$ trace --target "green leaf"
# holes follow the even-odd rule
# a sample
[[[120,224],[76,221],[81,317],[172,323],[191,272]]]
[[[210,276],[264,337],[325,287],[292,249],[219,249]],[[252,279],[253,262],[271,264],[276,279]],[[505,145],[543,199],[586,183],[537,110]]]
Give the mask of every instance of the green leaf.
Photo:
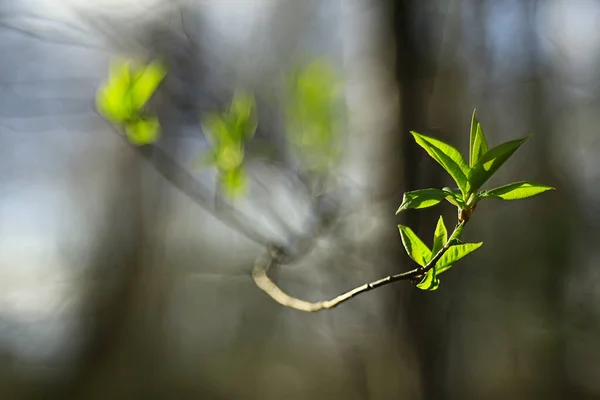
[[[247,178],[246,174],[242,167],[237,168],[232,170],[227,171],[223,171],[220,175],[220,181],[221,187],[225,195],[230,198],[234,198],[242,196],[246,193],[248,189]]]
[[[460,235],[461,235],[464,228],[465,223],[463,220],[455,229],[452,234],[448,240],[451,242],[453,242],[459,239]]]
[[[448,234],[443,220],[443,216],[440,215],[440,217],[437,223],[436,228],[434,234],[432,252],[432,257],[440,251],[446,242],[448,238],[447,239]]]
[[[334,161],[338,160],[340,155],[338,143],[339,139],[340,121],[338,114],[338,97],[341,86],[338,78],[332,65],[324,59],[313,62],[301,70],[290,76],[288,82],[289,96],[286,100],[286,135],[294,147],[294,151],[310,171],[321,171],[327,169]]]
[[[235,141],[230,137],[228,124],[222,116],[216,113],[209,112],[204,115],[202,121],[202,127],[208,140],[214,148],[222,145],[225,143],[234,143]]]
[[[486,152],[480,160],[473,166],[469,175],[469,181],[471,185],[471,189],[474,191],[481,187],[509,158],[528,138],[529,136],[520,139],[507,142],[493,148]]]
[[[140,146],[154,143],[158,139],[160,130],[160,125],[157,118],[148,118],[144,119],[140,119],[127,124],[125,128],[127,137],[132,144]]]
[[[131,96],[132,106],[136,111],[141,109],[146,104],[166,75],[167,72],[165,67],[162,62],[155,60],[135,74],[131,88]]]
[[[462,194],[460,190],[458,189],[454,189],[447,187],[442,188],[442,190],[446,192],[447,192],[447,196],[445,198],[446,200],[455,206],[460,208],[464,208],[464,202]]]
[[[249,140],[254,134],[257,127],[257,120],[255,114],[255,99],[249,92],[235,92],[232,100],[229,114],[231,118],[232,126],[232,133],[235,138],[239,140]]]
[[[452,267],[452,265],[477,249],[482,246],[483,242],[477,243],[470,243],[454,245],[449,248],[441,257],[436,264],[435,268],[438,275],[444,272]]]
[[[419,265],[424,267],[431,258],[431,251],[421,240],[408,226],[398,225],[399,230],[401,235],[402,241],[408,255]]]
[[[522,199],[534,196],[550,190],[556,190],[552,187],[531,182],[521,181],[509,184],[487,191],[481,192],[480,197],[485,198],[490,198],[506,200],[515,200]]]
[[[240,144],[232,144],[224,145],[220,146],[216,154],[216,164],[218,168],[224,171],[228,171],[233,170],[237,168],[242,164],[244,156],[244,152],[242,147],[240,142]]]
[[[123,123],[131,117],[132,113],[132,106],[129,91],[131,83],[131,75],[130,64],[127,62],[112,62],[108,80],[99,88],[96,98],[96,105],[99,112],[103,117],[114,123]]]
[[[476,110],[473,111],[470,134],[470,159],[469,164],[471,167],[477,163],[483,156],[488,150],[488,147],[486,139],[480,123],[479,122],[476,117]]]
[[[232,146],[243,147],[242,143],[251,138],[255,133],[257,126],[257,119],[255,113],[255,106],[254,97],[250,94],[246,92],[235,92],[228,111],[222,115],[214,112],[206,113],[202,118],[202,127],[205,132],[208,139],[213,147],[222,148]]]
[[[432,189],[424,189],[406,192],[403,197],[403,201],[396,214],[408,209],[418,209],[425,208],[437,205],[439,203],[448,196],[448,193],[443,190],[430,188]]]
[[[474,162],[473,161],[473,153],[474,145],[477,129],[479,123],[476,117],[476,109],[474,109],[472,114],[472,118],[470,127],[470,131],[469,160],[469,166],[473,166]]]
[[[417,143],[435,160],[447,171],[454,180],[464,195],[469,191],[469,183],[467,179],[469,168],[460,152],[450,145],[436,139],[422,135],[413,131],[410,131]]]
[[[437,274],[435,268],[430,268],[432,269],[428,270],[425,276],[420,283],[415,286],[423,290],[433,291],[438,289],[440,283],[438,277],[437,279]]]

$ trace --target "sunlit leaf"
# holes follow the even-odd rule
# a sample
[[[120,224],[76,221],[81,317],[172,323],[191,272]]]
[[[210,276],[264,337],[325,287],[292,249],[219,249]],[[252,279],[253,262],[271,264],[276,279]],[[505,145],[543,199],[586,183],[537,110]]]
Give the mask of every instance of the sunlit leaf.
[[[247,176],[245,172],[241,166],[237,168],[232,170],[227,171],[223,171],[220,175],[220,179],[221,187],[225,195],[230,198],[236,198],[242,196],[246,194],[248,189]]]
[[[230,137],[229,127],[223,116],[216,113],[208,112],[202,117],[202,127],[208,140],[214,148],[227,143],[232,144],[236,142]]]
[[[341,85],[332,65],[325,60],[317,60],[289,78],[289,96],[286,102],[286,133],[289,140],[294,146],[294,151],[309,170],[325,170],[339,157],[338,133],[339,129],[338,104],[337,99]]]
[[[469,175],[469,180],[471,184],[471,189],[474,191],[481,187],[509,158],[528,138],[528,137],[507,142],[488,150],[483,156],[473,167]]]
[[[96,98],[96,105],[99,112],[105,118],[114,123],[122,123],[131,117],[133,110],[129,91],[131,83],[131,77],[130,64],[127,62],[112,62],[108,80],[103,84],[98,91]]]
[[[424,267],[431,258],[431,251],[421,240],[408,226],[398,225],[400,232],[403,244],[409,257],[415,261],[418,264]]]
[[[422,135],[413,131],[410,131],[417,143],[435,160],[447,171],[454,180],[464,195],[469,191],[469,183],[467,180],[467,175],[469,168],[459,151],[450,145],[436,139]]]
[[[463,208],[464,204],[463,196],[460,190],[447,187],[442,188],[442,190],[446,192],[447,192],[447,196],[445,198],[447,201],[454,205],[458,207]]]
[[[160,125],[157,118],[147,118],[145,119],[140,119],[127,124],[125,128],[127,137],[132,144],[137,145],[145,145],[153,143],[158,139],[160,131]]]
[[[338,93],[340,88],[340,84],[332,65],[324,59],[320,59],[311,63],[300,72],[295,83],[296,90],[296,94],[301,100],[304,107],[314,111],[322,109],[322,106],[327,105]]]
[[[135,110],[139,110],[146,104],[166,75],[167,71],[163,63],[157,60],[140,69],[137,73],[136,73],[132,82],[131,91],[131,97],[132,105]]]
[[[257,125],[257,120],[255,114],[255,102],[254,98],[250,93],[244,92],[236,92],[232,100],[230,108],[230,116],[232,125],[231,130],[234,137],[239,140],[246,140],[251,138],[255,133]]]
[[[449,248],[441,257],[436,264],[435,268],[438,275],[446,271],[452,267],[452,265],[477,249],[482,246],[483,242],[477,243],[470,243],[454,245]]]
[[[432,256],[435,256],[442,248],[448,239],[447,230],[444,223],[443,216],[440,215],[440,217],[437,223],[436,228],[434,234],[432,252]]]
[[[402,203],[396,213],[397,214],[402,211],[412,208],[413,209],[418,209],[430,207],[438,204],[448,196],[448,192],[438,189],[424,189],[406,192],[404,194]]]
[[[480,124],[476,116],[476,110],[473,111],[470,134],[470,162],[469,164],[471,167],[477,163],[483,156],[488,150],[488,145],[484,133]]]
[[[459,239],[462,233],[464,228],[465,222],[463,221],[456,227],[448,240],[451,242],[455,242],[458,238]]]
[[[433,291],[438,289],[440,283],[437,277],[437,273],[435,269],[436,268],[432,268],[428,270],[425,276],[421,281],[421,282],[416,285],[417,288],[424,290]]]
[[[539,184],[532,182],[521,181],[509,184],[480,193],[480,197],[507,200],[515,200],[522,199],[534,196],[550,190],[554,190],[554,188],[549,186]]]
[[[240,144],[232,144],[230,145],[221,145],[216,154],[216,164],[218,168],[224,171],[229,171],[235,169],[241,165],[243,161],[244,155],[243,149]]]

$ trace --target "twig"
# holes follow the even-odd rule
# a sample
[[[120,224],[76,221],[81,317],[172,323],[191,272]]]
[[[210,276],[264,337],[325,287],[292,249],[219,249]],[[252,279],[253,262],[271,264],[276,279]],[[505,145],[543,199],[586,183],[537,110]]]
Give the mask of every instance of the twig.
[[[452,233],[444,245],[427,264],[399,274],[391,275],[355,288],[340,295],[332,299],[324,301],[311,302],[292,297],[279,288],[270,278],[268,274],[272,267],[278,263],[279,253],[275,251],[268,251],[256,261],[253,270],[252,275],[256,285],[260,288],[276,301],[284,306],[307,312],[313,312],[335,308],[340,304],[354,297],[385,285],[395,282],[408,280],[415,281],[420,281],[429,270],[433,268],[446,251],[451,247],[453,240],[457,238],[460,234],[459,229],[467,222],[459,220]]]
[[[211,191],[206,187],[202,185],[172,159],[161,149],[158,146],[152,145],[136,147],[139,154],[151,164],[153,165],[156,171],[183,193],[212,214],[215,217],[230,227],[236,230],[247,238],[256,243],[264,245],[271,243],[271,240],[256,229],[251,222],[245,216],[241,216],[238,211],[231,209],[230,216],[215,210],[214,198],[211,198]]]

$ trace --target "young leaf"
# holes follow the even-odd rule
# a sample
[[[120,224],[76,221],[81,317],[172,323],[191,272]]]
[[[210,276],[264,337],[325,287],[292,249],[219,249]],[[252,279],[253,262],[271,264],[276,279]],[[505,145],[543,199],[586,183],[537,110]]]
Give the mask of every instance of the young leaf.
[[[166,75],[167,72],[165,67],[161,62],[156,60],[140,70],[134,77],[131,88],[131,98],[133,110],[139,110],[146,104]]]
[[[206,135],[206,137],[212,146],[217,147],[222,145],[225,143],[231,143],[235,142],[229,137],[229,128],[226,122],[222,116],[216,113],[211,112],[205,114],[202,119],[202,128]]]
[[[450,241],[454,241],[458,240],[463,231],[465,222],[463,220],[455,229],[452,234],[448,240]]]
[[[425,266],[430,259],[432,255],[430,250],[421,240],[408,226],[398,225],[400,232],[403,244],[408,254],[415,262],[421,266]]]
[[[415,286],[423,290],[433,291],[438,289],[440,283],[436,273],[435,268],[430,268],[432,269],[428,270],[425,276],[420,283],[419,283]]]
[[[447,231],[443,220],[443,216],[440,215],[440,217],[437,223],[434,235],[432,251],[432,257],[439,252],[447,241]]]
[[[449,248],[441,257],[436,264],[435,268],[438,275],[451,268],[453,264],[472,252],[479,248],[484,242],[480,242],[478,243],[470,243],[454,245]]]
[[[402,203],[396,213],[397,214],[409,208],[416,209],[431,207],[436,205],[449,195],[448,193],[442,190],[430,188],[432,189],[424,189],[407,192],[404,194]]]
[[[457,184],[459,188],[465,195],[469,190],[469,183],[467,179],[467,175],[469,168],[459,151],[450,145],[436,139],[422,135],[418,133],[411,131],[411,133],[414,137],[416,142],[435,160],[447,171]]]
[[[483,156],[472,168],[469,175],[469,181],[471,185],[471,189],[474,191],[481,187],[509,158],[528,138],[528,137],[507,142],[493,148],[486,152]]]
[[[338,146],[340,125],[338,105],[338,97],[341,86],[333,66],[324,60],[319,60],[309,65],[289,78],[289,96],[286,102],[286,134],[293,145],[295,153],[300,158],[307,169],[314,171],[325,170],[334,162],[338,160],[340,155]]]
[[[237,168],[227,171],[222,172],[220,175],[220,181],[222,189],[226,196],[230,198],[238,197],[243,195],[248,191],[247,177],[245,172],[241,166]]]
[[[226,171],[234,170],[242,164],[244,156],[244,152],[241,144],[228,144],[219,146],[219,149],[216,153],[216,164],[219,169]]]
[[[113,62],[111,65],[109,79],[100,88],[97,94],[96,103],[99,113],[105,118],[114,123],[123,123],[132,115],[132,106],[129,91],[131,83],[130,63],[126,62]]]
[[[470,157],[469,164],[471,167],[477,163],[481,158],[488,150],[488,145],[481,126],[479,122],[476,117],[476,110],[473,111],[470,134]]]
[[[147,118],[145,119],[140,119],[126,125],[126,135],[131,143],[138,146],[150,144],[156,141],[159,137],[160,125],[157,118]]]
[[[549,186],[539,184],[531,182],[522,181],[509,184],[487,191],[481,192],[480,197],[485,198],[490,198],[506,200],[515,200],[522,199],[534,196],[550,190],[554,190],[554,188]]]
[[[463,197],[461,191],[457,189],[453,189],[448,187],[445,187],[441,189],[446,192],[447,192],[447,196],[445,198],[446,200],[455,206],[460,208],[464,208],[464,202]]]
[[[255,133],[257,126],[257,121],[255,115],[255,101],[253,96],[246,92],[236,92],[233,97],[230,108],[230,115],[232,119],[232,126],[231,128],[236,139],[241,140],[246,140],[251,138]]]
[[[476,109],[473,110],[473,111],[470,129],[469,162],[469,166],[471,166],[472,167],[474,163],[473,158],[473,153],[475,138],[477,130],[477,125],[478,127],[479,123],[476,117]]]

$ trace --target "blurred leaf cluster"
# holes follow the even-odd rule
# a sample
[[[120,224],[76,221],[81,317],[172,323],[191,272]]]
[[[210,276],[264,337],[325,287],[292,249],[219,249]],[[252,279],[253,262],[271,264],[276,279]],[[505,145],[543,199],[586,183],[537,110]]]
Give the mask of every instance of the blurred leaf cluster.
[[[308,169],[314,171],[322,171],[327,169],[340,153],[338,137],[339,127],[337,100],[341,87],[341,81],[335,73],[332,66],[323,60],[317,60],[310,64],[298,73],[291,76],[288,83],[289,92],[286,110],[287,120],[287,135],[297,154],[303,161]]]
[[[133,68],[130,61],[112,62],[108,79],[99,89],[96,100],[97,107],[102,116],[114,123],[124,126],[126,135],[130,142],[136,145],[143,145],[153,143],[158,139],[160,131],[160,125],[157,118],[149,115],[146,110],[146,105],[166,75],[166,67],[159,61],[154,61],[145,66]]]
[[[228,110],[222,113],[208,113],[203,116],[203,128],[211,145],[211,152],[201,155],[203,164],[216,167],[219,174],[220,185],[225,194],[231,197],[244,194],[247,189],[247,178],[243,168],[245,144],[254,136],[257,126],[256,110],[254,97],[250,93],[240,91],[235,93]]]

